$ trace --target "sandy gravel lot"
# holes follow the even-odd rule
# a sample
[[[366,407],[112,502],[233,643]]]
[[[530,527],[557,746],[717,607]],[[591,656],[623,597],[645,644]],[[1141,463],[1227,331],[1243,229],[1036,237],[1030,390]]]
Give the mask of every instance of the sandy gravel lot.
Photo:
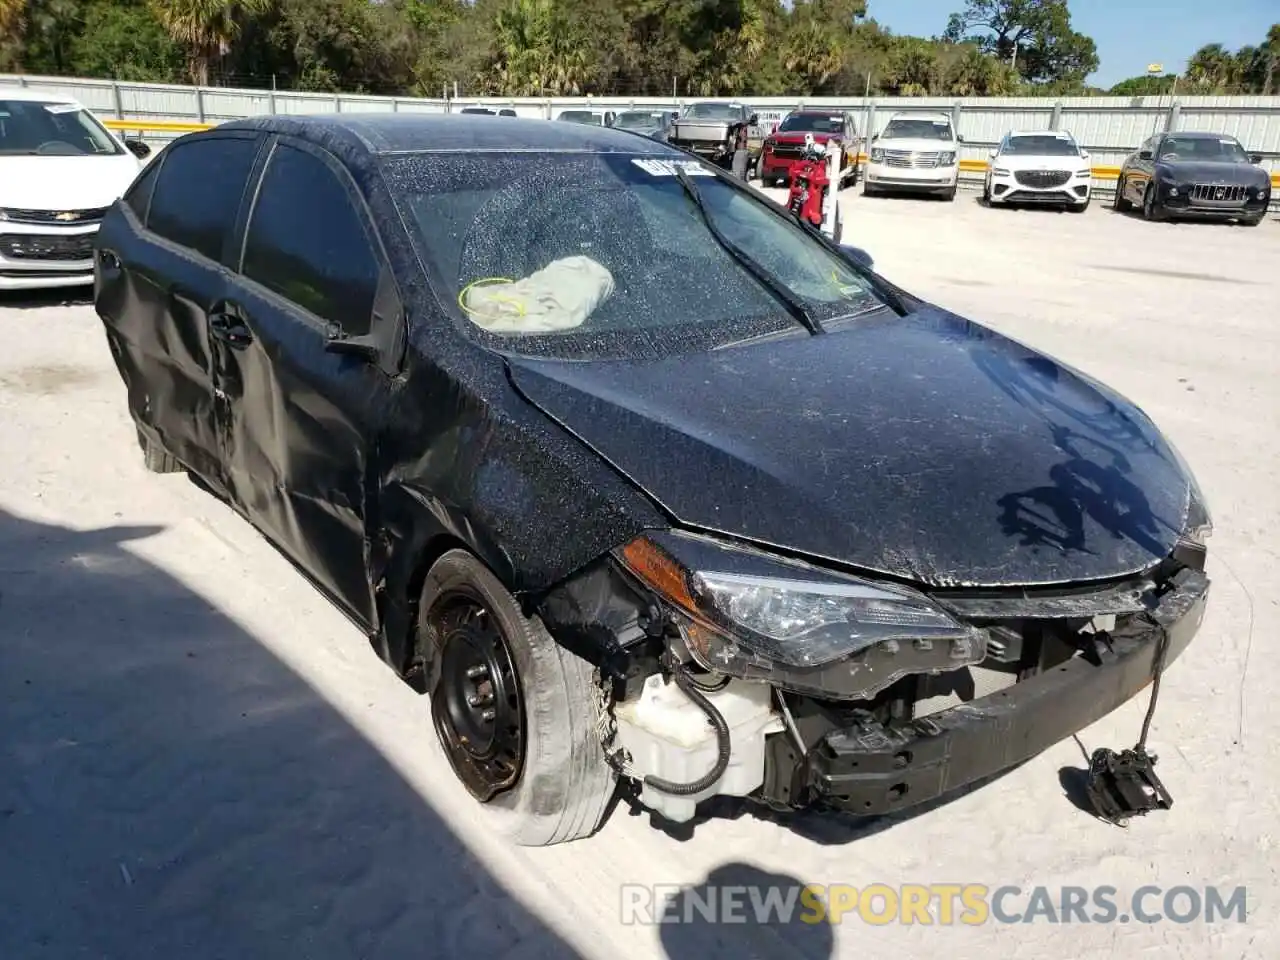
[[[1210,562],[1214,594],[1201,636],[1167,675],[1151,740],[1176,805],[1124,831],[1095,822],[1068,799],[1084,756],[1069,740],[991,784],[908,819],[870,824],[808,817],[782,822],[730,806],[684,835],[665,833],[622,805],[596,838],[547,850],[511,849],[485,835],[434,743],[424,705],[378,662],[358,632],[251,530],[182,478],[144,473],[120,386],[91,306],[50,297],[0,301],[0,939],[2,960],[515,957],[851,957],[1042,958],[1280,957],[1280,737],[1280,709],[1269,683],[1280,613],[1271,574],[1280,568],[1280,226],[1153,225],[1096,207],[1084,215],[984,210],[969,193],[954,202],[845,197],[848,236],[869,248],[883,273],[926,297],[1054,354],[1126,392],[1165,428],[1197,471],[1217,521]],[[841,923],[623,923],[624,884],[662,884],[696,895],[710,884],[873,884],[940,884],[1114,887],[1121,908],[1142,885],[1248,887],[1248,922],[874,925],[850,915]],[[1141,697],[1082,733],[1083,747],[1130,745],[1147,702]]]

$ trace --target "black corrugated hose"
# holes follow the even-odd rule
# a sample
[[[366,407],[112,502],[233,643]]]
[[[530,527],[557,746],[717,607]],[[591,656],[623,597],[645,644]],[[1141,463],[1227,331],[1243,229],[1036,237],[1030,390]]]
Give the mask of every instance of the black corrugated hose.
[[[672,669],[674,679],[678,687],[705,713],[717,736],[718,753],[717,760],[711,771],[694,782],[684,784],[676,783],[651,775],[643,777],[643,785],[673,796],[691,796],[713,786],[726,771],[731,755],[731,740],[728,725],[717,709],[698,688],[682,664],[674,663]]]

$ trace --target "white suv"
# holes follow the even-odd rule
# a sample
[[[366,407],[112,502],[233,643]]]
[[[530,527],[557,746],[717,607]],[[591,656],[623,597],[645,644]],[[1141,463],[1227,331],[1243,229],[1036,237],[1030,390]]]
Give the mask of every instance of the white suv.
[[[964,140],[956,133],[949,115],[940,113],[894,114],[881,132],[873,139],[864,179],[864,195],[869,196],[888,191],[920,192],[940,195],[949,200],[954,200],[958,183],[959,144]]]
[[[1027,203],[1056,205],[1081,213],[1089,206],[1091,192],[1091,166],[1088,153],[1081,149],[1071,134],[1064,131],[1009,132],[991,154],[983,190],[983,199],[989,205]]]

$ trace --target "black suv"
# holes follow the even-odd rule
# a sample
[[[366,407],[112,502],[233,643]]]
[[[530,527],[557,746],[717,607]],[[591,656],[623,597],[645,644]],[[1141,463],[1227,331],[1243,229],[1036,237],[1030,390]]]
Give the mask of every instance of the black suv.
[[[1178,132],[1153,135],[1124,161],[1118,179],[1114,202],[1116,211],[1127,211],[1137,204],[1147,220],[1162,220],[1177,217],[1224,220],[1234,219],[1247,226],[1256,226],[1263,220],[1270,202],[1271,186],[1270,175],[1260,166],[1262,155],[1250,155],[1234,137],[1220,133]]]

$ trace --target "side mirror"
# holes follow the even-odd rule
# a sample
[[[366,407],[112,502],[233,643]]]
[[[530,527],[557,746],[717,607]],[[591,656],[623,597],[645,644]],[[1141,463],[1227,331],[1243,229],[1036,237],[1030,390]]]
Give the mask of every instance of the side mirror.
[[[1253,164],[1261,164],[1263,160],[1263,155],[1254,153],[1249,155],[1250,162]]]
[[[1151,150],[1141,150],[1138,155],[1139,159],[1144,160],[1151,160],[1153,155]]]
[[[1084,150],[1081,150],[1080,153],[1081,158],[1086,160],[1090,159],[1090,155],[1088,151]]]
[[[963,143],[965,142],[965,138],[961,135],[957,135],[955,140],[959,143]]]
[[[995,149],[990,150],[988,155],[990,159],[995,159],[998,155],[998,151],[999,150]]]
[[[880,134],[876,133],[878,134],[873,135],[871,139],[873,143],[874,142],[878,141],[880,138]]]
[[[843,253],[869,270],[874,269],[874,261],[870,254],[861,248],[843,244],[839,247]]]
[[[124,144],[129,151],[138,159],[144,159],[152,153],[152,148],[141,139],[125,139]]]
[[[758,125],[759,119],[758,114],[752,113],[750,117],[748,122],[750,126],[754,126]]]

